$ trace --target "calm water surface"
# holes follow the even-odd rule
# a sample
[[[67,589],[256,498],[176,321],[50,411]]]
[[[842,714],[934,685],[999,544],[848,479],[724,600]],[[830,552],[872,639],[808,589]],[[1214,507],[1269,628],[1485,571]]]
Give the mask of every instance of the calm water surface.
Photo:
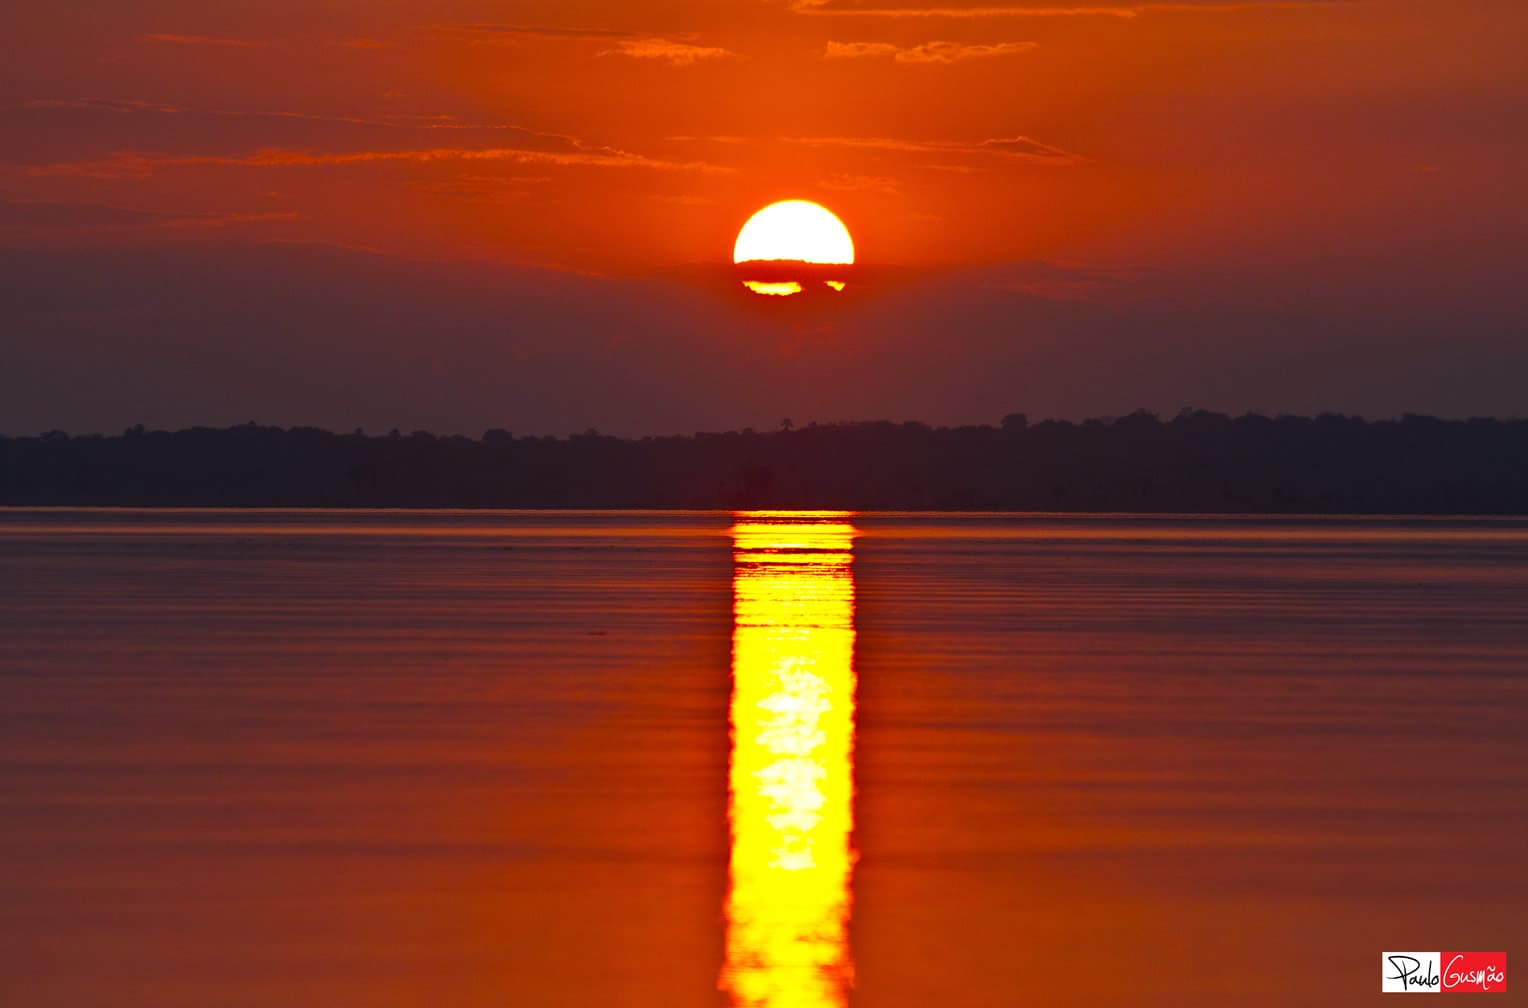
[[[0,1005],[134,1008],[468,1006],[788,1006],[1349,1005],[1379,997],[1375,962],[1386,949],[1528,949],[1528,522],[827,514],[0,511]]]

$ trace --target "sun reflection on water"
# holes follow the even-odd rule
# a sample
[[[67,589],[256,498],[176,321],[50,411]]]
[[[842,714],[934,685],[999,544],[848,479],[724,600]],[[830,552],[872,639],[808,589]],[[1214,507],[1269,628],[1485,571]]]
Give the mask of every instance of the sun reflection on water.
[[[725,964],[720,982],[738,1008],[842,1008],[854,975],[847,939],[853,865],[854,622],[853,527],[842,513],[752,513],[740,514],[734,528],[734,621],[730,814],[732,839]]]

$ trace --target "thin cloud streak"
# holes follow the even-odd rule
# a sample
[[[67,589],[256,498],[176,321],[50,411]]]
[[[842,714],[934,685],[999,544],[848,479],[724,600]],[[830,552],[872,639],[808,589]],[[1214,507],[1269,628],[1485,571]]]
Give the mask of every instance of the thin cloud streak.
[[[973,143],[956,141],[917,141],[878,137],[782,137],[782,142],[807,146],[830,147],[922,153],[940,153],[985,154],[1051,163],[1070,163],[1082,160],[1077,154],[1023,136],[989,139]]]
[[[246,156],[175,156],[136,152],[117,152],[104,159],[31,166],[27,173],[35,177],[122,178],[149,178],[161,169],[206,166],[269,168],[331,166],[394,162],[424,163],[458,161],[487,161],[572,167],[644,168],[663,171],[684,171],[704,173],[730,173],[733,169],[702,162],[675,162],[616,150],[561,152],[508,148],[464,149],[458,147],[413,150],[341,152],[320,152],[268,148]]]
[[[173,210],[128,207],[105,203],[73,203],[56,201],[0,200],[0,235],[77,233],[83,231],[97,234],[128,230],[141,232],[146,229],[205,230],[243,225],[296,220],[301,216],[295,211],[250,212]]]
[[[270,45],[268,41],[163,33],[148,33],[143,36],[146,41],[163,44],[233,48],[264,48]]]
[[[297,220],[301,216],[295,211],[280,212],[213,214],[182,216],[163,222],[165,227],[181,229],[215,229],[250,224]]]
[[[910,140],[887,137],[802,136],[764,137],[674,135],[667,138],[671,142],[691,143],[702,142],[733,146],[773,142],[812,147],[824,147],[919,154],[981,156],[1018,159],[1056,165],[1080,163],[1087,159],[1073,152],[1020,135],[1007,138],[990,138],[975,142],[944,140]],[[934,164],[928,167],[955,172],[970,173],[970,166]]]
[[[730,58],[736,55],[725,48],[702,46],[660,38],[621,40],[613,48],[604,50],[598,55],[603,56],[617,55],[636,59],[659,60],[674,66],[689,66],[699,62]]]
[[[888,56],[898,63],[919,64],[946,64],[1029,52],[1039,47],[1035,42],[1011,42],[984,44],[970,44],[945,41],[933,41],[913,46],[903,47],[888,43],[828,41],[824,55],[828,59],[883,58]]]
[[[625,39],[635,38],[637,34],[627,31],[495,23],[468,23],[462,24],[440,23],[420,26],[421,31],[472,36],[477,36],[484,40],[502,40],[520,37],[596,40]]]
[[[888,6],[883,3],[860,6],[852,0],[791,0],[790,10],[801,15],[903,19],[929,18],[960,19],[1029,17],[1108,17],[1131,19],[1150,12],[1192,12],[1221,13],[1260,9],[1290,9],[1351,4],[1361,0],[1242,0],[1238,2],[1150,2],[1140,3],[1061,6]]]
[[[900,187],[895,179],[883,176],[869,176],[844,173],[837,173],[819,183],[823,188],[836,191],[867,191],[893,195],[900,191]]]
[[[93,97],[68,99],[33,99],[17,105],[9,106],[6,110],[27,109],[104,110],[125,113],[144,112],[175,113],[186,111],[183,106],[154,102],[126,99],[112,99]]]
[[[688,66],[700,62],[734,57],[736,54],[725,48],[695,44],[689,34],[681,34],[678,39],[622,30],[571,28],[510,24],[477,23],[473,24],[439,24],[422,26],[421,30],[466,36],[480,43],[508,41],[518,38],[537,38],[582,41],[597,41],[610,43],[610,47],[600,51],[598,56],[620,56],[636,59],[661,61],[676,66]]]
[[[132,99],[114,99],[86,96],[87,97],[34,99],[0,110],[51,109],[66,111],[110,111],[124,114],[143,113],[178,114],[240,120],[278,122],[286,121],[369,127],[398,131],[417,130],[455,130],[516,133],[526,137],[557,142],[573,150],[586,146],[581,141],[569,135],[536,130],[513,123],[465,121],[446,113],[428,114],[385,115],[373,117],[330,115],[284,110],[239,110],[176,105]]]

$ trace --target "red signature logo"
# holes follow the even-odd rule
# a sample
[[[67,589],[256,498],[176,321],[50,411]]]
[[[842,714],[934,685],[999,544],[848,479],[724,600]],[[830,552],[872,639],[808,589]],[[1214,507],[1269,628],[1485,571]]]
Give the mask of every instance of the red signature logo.
[[[1506,953],[1460,952],[1443,952],[1441,956],[1442,970],[1441,990],[1456,992],[1506,992]]]

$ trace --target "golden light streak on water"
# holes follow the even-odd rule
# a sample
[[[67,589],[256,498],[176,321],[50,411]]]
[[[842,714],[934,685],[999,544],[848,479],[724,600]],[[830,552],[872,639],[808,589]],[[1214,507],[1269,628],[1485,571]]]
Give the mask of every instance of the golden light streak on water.
[[[725,962],[720,984],[737,1008],[842,1008],[854,977],[848,941],[853,863],[854,628],[853,527],[841,513],[741,513],[734,527],[734,635],[730,790],[731,850]]]

